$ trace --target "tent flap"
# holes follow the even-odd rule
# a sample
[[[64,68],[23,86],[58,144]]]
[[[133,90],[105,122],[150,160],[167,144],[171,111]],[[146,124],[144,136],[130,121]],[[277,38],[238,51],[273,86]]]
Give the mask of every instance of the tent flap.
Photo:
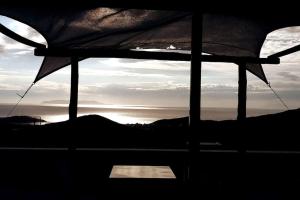
[[[6,7],[4,6],[0,8],[0,14],[15,19],[28,25],[35,29],[43,35],[47,42],[49,47],[72,49],[73,48],[85,49],[89,48],[132,49],[167,49],[172,46],[179,50],[191,50],[191,34],[192,12],[183,11],[140,10],[136,9],[92,8],[76,8],[66,10],[62,8],[50,9],[52,8],[30,7]],[[223,55],[241,57],[259,57],[260,51],[267,34],[273,30],[287,26],[296,25],[282,19],[280,23],[275,23],[270,19],[257,20],[257,17],[214,14],[203,14],[203,52],[215,55]],[[70,63],[70,58],[46,57],[36,78],[37,81]],[[248,64],[247,69],[265,82],[267,81],[261,65]]]

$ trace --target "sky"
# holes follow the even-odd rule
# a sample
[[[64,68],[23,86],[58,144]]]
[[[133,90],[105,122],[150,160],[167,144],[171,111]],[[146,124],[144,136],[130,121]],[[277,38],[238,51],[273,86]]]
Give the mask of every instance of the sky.
[[[87,59],[79,63],[79,102],[83,104],[88,103],[159,106],[184,107],[189,106],[190,62],[159,61],[108,58],[106,59]],[[35,78],[43,58],[34,56],[32,48],[14,41],[0,33],[0,104],[14,104],[18,99],[17,93],[22,95]],[[224,107],[233,108],[237,107],[237,96],[238,68],[235,64],[215,63],[203,63],[202,70],[202,107]],[[272,86],[291,109],[300,107],[300,53],[294,53],[281,59],[281,65],[263,65],[265,73]],[[67,103],[69,99],[70,83],[70,65],[48,76],[37,82],[22,102],[22,104],[41,105],[57,102]],[[275,109],[285,110],[265,83],[250,73],[247,73],[248,81],[248,108]],[[261,57],[265,57],[278,51],[300,44],[300,27],[292,27],[275,31],[269,34],[262,48]],[[0,15],[0,22],[17,33],[38,42],[45,43],[44,39],[34,30],[25,25]]]

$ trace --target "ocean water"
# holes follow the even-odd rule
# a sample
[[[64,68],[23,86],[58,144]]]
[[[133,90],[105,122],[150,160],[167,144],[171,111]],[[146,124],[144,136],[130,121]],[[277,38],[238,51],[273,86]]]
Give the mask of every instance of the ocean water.
[[[168,119],[188,116],[189,111],[187,107],[158,107],[146,106],[124,105],[80,105],[78,109],[78,116],[86,115],[91,114],[97,114],[123,124],[132,123],[150,123],[160,119]],[[48,122],[54,122],[63,121],[68,119],[68,109],[67,105],[57,105],[19,105],[11,115],[23,115],[36,117],[40,117]],[[237,114],[236,112],[237,108],[202,108],[201,118],[205,120],[222,120],[235,119]],[[260,115],[273,113],[280,112],[280,110],[254,109],[247,109],[247,116],[256,116]],[[0,117],[6,117],[10,110],[12,109],[13,105],[5,104],[0,104]]]

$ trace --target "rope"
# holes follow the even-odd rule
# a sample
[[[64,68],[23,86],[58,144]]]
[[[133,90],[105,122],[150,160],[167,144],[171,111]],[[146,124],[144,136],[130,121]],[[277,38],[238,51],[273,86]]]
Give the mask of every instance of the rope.
[[[271,86],[270,82],[267,84],[276,97],[277,97],[283,106],[288,110],[289,110],[289,107],[287,105],[278,94]]]
[[[14,112],[16,108],[19,104],[21,101],[33,86],[34,84],[33,82],[28,88],[23,95],[17,94],[20,98],[17,102],[12,108],[7,115],[8,118],[13,112]]]

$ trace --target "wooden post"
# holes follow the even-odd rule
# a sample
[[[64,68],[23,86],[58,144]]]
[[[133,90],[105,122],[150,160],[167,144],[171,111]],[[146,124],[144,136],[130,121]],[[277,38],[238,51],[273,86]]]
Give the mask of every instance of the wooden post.
[[[71,86],[70,95],[69,112],[69,120],[73,120],[77,118],[77,114],[78,98],[78,78],[79,74],[78,65],[78,58],[76,57],[71,57]]]
[[[189,164],[187,174],[187,179],[191,186],[195,185],[198,169],[197,170],[198,150],[198,141],[197,136],[199,128],[201,111],[200,112],[201,104],[201,64],[202,42],[202,12],[194,12],[192,20],[192,27],[191,60],[190,85],[190,100],[189,123],[190,127],[189,136]]]
[[[246,66],[243,62],[243,64],[239,64],[239,68],[238,69],[239,73],[238,92],[238,114],[237,118],[238,120],[242,120],[246,119],[246,111],[247,91],[247,77],[246,70]]]
[[[200,116],[201,98],[201,63],[202,41],[202,19],[201,14],[195,13],[194,13],[192,21],[192,29],[191,60],[190,85],[190,108],[189,115],[190,113],[189,119],[190,127],[192,128],[196,128],[199,124],[200,120]]]

